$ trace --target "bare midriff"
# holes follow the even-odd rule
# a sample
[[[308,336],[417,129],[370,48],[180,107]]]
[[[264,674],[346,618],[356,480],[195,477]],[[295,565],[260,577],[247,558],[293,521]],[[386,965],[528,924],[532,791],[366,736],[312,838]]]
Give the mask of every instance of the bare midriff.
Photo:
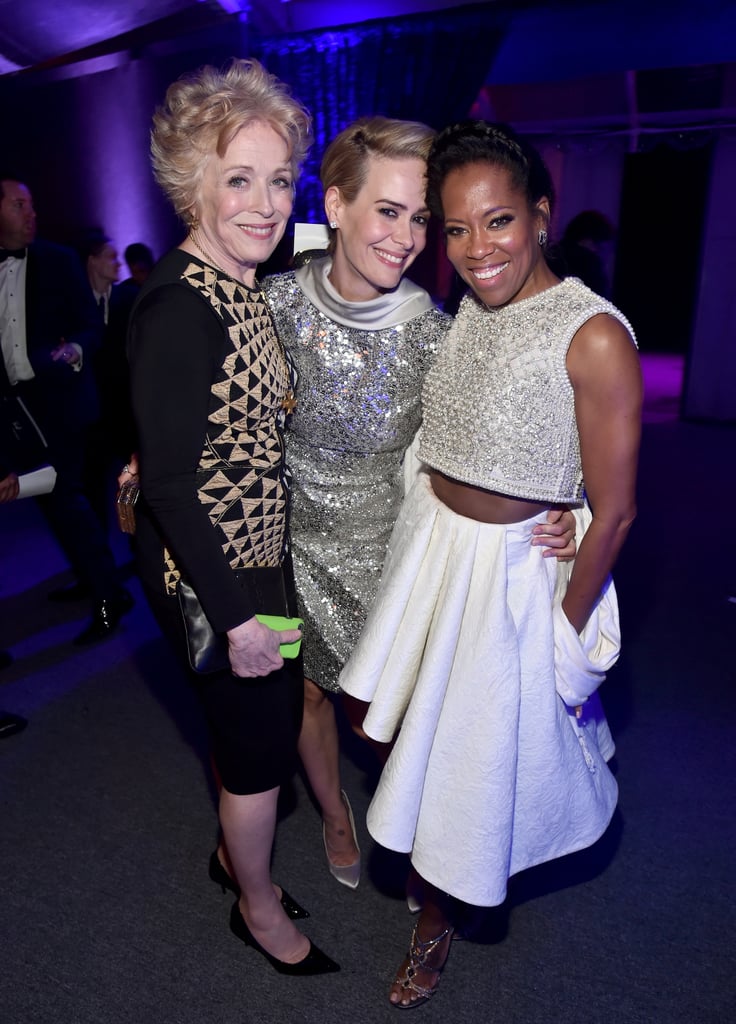
[[[439,500],[457,514],[481,522],[499,524],[509,524],[523,521],[551,508],[564,508],[568,506],[545,502],[539,502],[511,497],[452,479],[433,469],[429,473],[432,489]]]

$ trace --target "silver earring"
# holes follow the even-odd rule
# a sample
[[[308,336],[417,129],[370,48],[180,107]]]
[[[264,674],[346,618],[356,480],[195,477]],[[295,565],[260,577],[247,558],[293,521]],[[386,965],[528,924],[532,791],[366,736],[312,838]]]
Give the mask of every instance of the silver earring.
[[[335,230],[338,228],[338,223],[334,220],[330,220],[329,225],[330,229]]]
[[[547,244],[548,235],[547,231],[544,229],[540,229],[538,235],[538,242],[541,247],[543,247]]]

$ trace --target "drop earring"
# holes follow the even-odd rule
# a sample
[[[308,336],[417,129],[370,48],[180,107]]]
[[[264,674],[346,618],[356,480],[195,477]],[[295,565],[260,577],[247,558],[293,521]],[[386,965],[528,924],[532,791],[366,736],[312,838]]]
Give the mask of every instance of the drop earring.
[[[540,229],[538,235],[538,243],[542,248],[546,245],[548,237],[548,232],[544,229]]]

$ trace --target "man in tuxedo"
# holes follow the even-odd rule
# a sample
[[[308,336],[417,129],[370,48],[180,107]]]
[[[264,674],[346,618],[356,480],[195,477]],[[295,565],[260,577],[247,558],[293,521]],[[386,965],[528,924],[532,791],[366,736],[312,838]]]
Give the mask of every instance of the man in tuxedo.
[[[86,434],[99,412],[95,385],[89,362],[100,343],[101,328],[93,298],[76,253],[63,247],[36,239],[36,218],[30,191],[21,180],[0,176],[0,337],[3,359],[0,387],[8,388],[23,401],[43,431],[48,447],[46,456],[57,471],[55,491],[37,500],[75,573],[80,589],[92,599],[92,619],[74,643],[81,646],[106,638],[132,606],[132,598],[121,585],[107,537],[84,492],[83,479]]]

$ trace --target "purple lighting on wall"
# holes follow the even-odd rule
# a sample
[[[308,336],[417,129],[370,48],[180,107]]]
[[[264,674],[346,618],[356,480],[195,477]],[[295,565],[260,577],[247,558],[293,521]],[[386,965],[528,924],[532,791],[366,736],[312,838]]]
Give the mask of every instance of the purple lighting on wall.
[[[216,0],[217,4],[227,13],[240,15],[241,20],[247,20],[247,17],[251,10],[251,4],[250,0]],[[209,2],[209,0],[199,0],[199,2]]]
[[[125,247],[132,242],[144,241],[160,254],[155,234],[157,187],[153,182],[149,155],[150,105],[147,66],[140,62],[130,62],[113,72],[78,81],[80,160],[95,171],[86,177],[87,207],[91,212],[92,223],[85,226],[99,226],[111,237],[121,255]]]

